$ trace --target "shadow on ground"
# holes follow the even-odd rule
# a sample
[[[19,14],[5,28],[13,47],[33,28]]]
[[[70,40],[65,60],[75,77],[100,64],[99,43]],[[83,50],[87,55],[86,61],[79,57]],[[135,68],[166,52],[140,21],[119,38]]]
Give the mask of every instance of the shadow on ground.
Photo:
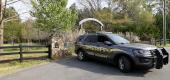
[[[116,67],[112,65],[106,64],[92,60],[85,61],[81,61],[77,60],[77,59],[76,57],[72,57],[72,58],[65,59],[55,62],[55,63],[63,65],[68,67],[69,68],[77,68],[88,71],[95,73],[108,75],[112,75],[125,76],[129,76],[140,77],[144,77],[144,75],[150,72],[152,72],[150,69],[149,71],[136,69],[131,71],[130,73],[123,73],[119,71]]]

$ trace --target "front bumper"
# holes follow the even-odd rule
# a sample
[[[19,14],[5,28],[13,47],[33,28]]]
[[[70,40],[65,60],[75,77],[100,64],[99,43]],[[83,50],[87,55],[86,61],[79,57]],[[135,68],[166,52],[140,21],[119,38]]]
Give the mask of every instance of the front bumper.
[[[160,69],[164,66],[162,65],[167,65],[169,62],[169,53],[163,48],[157,48],[159,49],[151,50],[150,51],[152,55],[153,56],[147,57],[138,57],[138,63],[137,61],[136,66],[140,66],[149,68],[153,68]]]

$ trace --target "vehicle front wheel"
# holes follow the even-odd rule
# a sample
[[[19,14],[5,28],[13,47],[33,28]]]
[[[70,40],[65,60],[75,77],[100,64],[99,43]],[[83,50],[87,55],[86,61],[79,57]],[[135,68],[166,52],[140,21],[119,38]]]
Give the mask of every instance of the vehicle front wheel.
[[[128,57],[122,56],[118,59],[118,67],[120,70],[121,71],[125,73],[129,72],[131,69],[131,63]]]
[[[77,55],[78,60],[83,61],[85,60],[85,55],[83,51],[79,51]]]

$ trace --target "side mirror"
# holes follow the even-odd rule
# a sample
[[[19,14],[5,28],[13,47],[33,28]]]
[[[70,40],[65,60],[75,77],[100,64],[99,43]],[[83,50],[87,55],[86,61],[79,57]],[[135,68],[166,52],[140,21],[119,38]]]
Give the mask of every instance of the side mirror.
[[[110,46],[113,44],[109,41],[105,41],[104,44]]]

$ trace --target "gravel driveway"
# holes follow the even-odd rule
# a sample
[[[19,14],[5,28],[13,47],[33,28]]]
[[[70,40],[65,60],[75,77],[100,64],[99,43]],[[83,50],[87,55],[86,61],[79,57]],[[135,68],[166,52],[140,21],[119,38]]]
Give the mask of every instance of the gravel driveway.
[[[0,78],[0,80],[169,80],[170,78],[170,64],[164,67],[163,69],[159,70],[154,69],[146,72],[141,70],[135,70],[130,73],[122,73],[114,67],[110,65],[105,65],[97,62],[91,61],[82,62],[77,60],[74,56],[73,58],[69,58],[65,59],[55,62],[44,65],[39,66],[29,69],[24,70],[10,75],[5,76]],[[170,52],[170,49],[167,50]]]

